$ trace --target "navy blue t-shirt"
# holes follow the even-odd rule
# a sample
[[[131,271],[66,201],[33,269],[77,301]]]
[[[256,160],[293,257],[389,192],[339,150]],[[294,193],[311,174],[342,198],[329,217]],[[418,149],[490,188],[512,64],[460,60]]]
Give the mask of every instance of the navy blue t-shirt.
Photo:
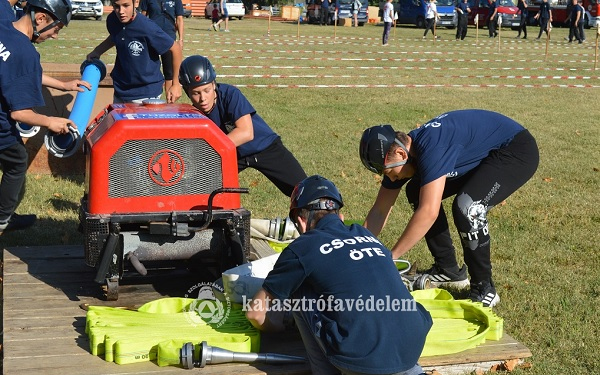
[[[528,9],[525,5],[525,0],[519,0],[518,4],[517,6],[521,13],[521,17],[527,17],[528,15]]]
[[[126,101],[161,96],[164,79],[161,70],[160,55],[165,54],[172,46],[175,41],[156,24],[138,12],[133,21],[127,24],[122,24],[113,11],[107,18],[106,24],[117,51],[115,65],[111,74],[113,80],[115,95]]]
[[[445,175],[450,179],[462,176],[479,165],[482,160],[488,156],[489,152],[507,145],[514,137],[518,133],[524,130],[524,127],[515,121],[499,113],[483,110],[470,109],[446,112],[407,134],[412,138],[411,152],[415,158],[416,174],[420,179],[422,186]],[[385,176],[381,185],[389,189],[399,189],[407,180],[392,181]]]
[[[326,348],[326,356],[333,364],[352,371],[372,373],[393,373],[407,370],[416,364],[421,354],[427,334],[432,324],[431,316],[421,305],[415,302],[403,283],[393,262],[390,251],[367,229],[359,225],[345,226],[337,215],[330,214],[323,217],[315,228],[302,235],[283,250],[274,267],[263,283],[263,288],[280,301],[306,296],[301,291],[309,290],[311,294],[329,303],[317,309],[321,321],[320,338]],[[384,301],[403,301],[408,304],[402,309]],[[362,308],[356,303],[363,300]]]
[[[468,15],[468,13],[467,8],[469,7],[468,3],[460,2],[459,2],[457,6],[457,8],[461,9],[463,12],[464,13],[458,15],[466,16]]]
[[[40,62],[40,56],[27,36],[14,28],[11,22],[1,21],[0,26],[0,43],[3,47],[0,51],[0,150],[4,149],[22,141],[14,120],[10,117],[10,112],[37,107],[45,105],[42,93],[42,68]]]
[[[7,21],[12,22],[16,21],[16,18],[15,13],[13,8],[7,0],[0,1],[1,5],[0,6],[0,22],[2,22]]]
[[[492,17],[493,14],[497,7],[497,5],[495,1],[492,1],[489,5],[488,16],[491,17]]]
[[[147,12],[146,16],[153,21],[170,36],[175,40],[176,38],[176,29],[175,25],[177,16],[183,16],[183,5],[181,0],[141,0],[140,5],[140,9]]]
[[[547,19],[551,18],[550,17],[550,14],[551,8],[549,3],[547,2],[542,2],[540,5],[539,14],[540,12],[540,18]]]
[[[235,128],[235,121],[245,115],[250,114],[252,120],[254,135],[253,140],[237,147],[237,151],[238,157],[244,157],[258,153],[263,151],[279,138],[279,137],[256,112],[256,111],[247,99],[238,88],[227,84],[217,84],[217,102],[212,111],[205,116],[209,117],[226,135]]]

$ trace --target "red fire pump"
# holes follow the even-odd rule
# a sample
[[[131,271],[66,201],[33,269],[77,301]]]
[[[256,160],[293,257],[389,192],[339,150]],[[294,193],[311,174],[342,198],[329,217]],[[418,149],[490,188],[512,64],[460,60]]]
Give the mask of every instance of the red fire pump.
[[[211,268],[221,271],[246,262],[250,246],[250,212],[241,207],[240,194],[249,190],[239,187],[236,148],[227,136],[209,119],[187,104],[146,103],[142,105],[132,104],[112,104],[96,117],[86,129],[84,147],[86,158],[85,193],[81,201],[80,220],[85,237],[85,264],[96,268],[96,282],[106,285],[106,296],[110,301],[118,298],[119,281],[125,276],[155,274],[162,270],[191,269],[191,265],[201,263],[205,269]]]

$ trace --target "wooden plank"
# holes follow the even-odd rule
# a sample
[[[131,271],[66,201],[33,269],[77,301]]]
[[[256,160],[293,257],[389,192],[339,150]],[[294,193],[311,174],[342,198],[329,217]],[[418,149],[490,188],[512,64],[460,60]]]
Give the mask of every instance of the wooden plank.
[[[136,282],[119,287],[120,300],[116,301],[100,301],[100,285],[93,282],[94,270],[85,266],[80,245],[71,247],[15,248],[4,251],[4,363],[4,373],[8,375],[28,373],[36,373],[68,375],[81,374],[84,367],[86,375],[115,374],[181,374],[187,371],[176,367],[161,368],[152,362],[120,366],[89,354],[89,341],[84,332],[86,311],[81,308],[81,304],[108,306],[139,306],[149,301],[168,296],[182,296],[189,287],[189,280],[165,280],[144,284]],[[494,361],[530,357],[532,352],[513,338],[505,334],[501,341],[489,341],[475,349],[451,355],[421,358],[420,364],[425,368],[445,368],[444,373],[453,374],[461,368],[484,368]],[[279,366],[233,364],[207,366],[202,372],[208,374],[311,374],[308,365]],[[262,334],[261,351],[304,356],[305,350],[298,332],[284,334]]]
[[[529,349],[517,341],[509,335],[505,333],[501,339],[497,341],[488,340],[483,344],[473,349],[458,353],[441,356],[422,357],[419,362],[423,366],[450,365],[450,364],[473,363],[497,360],[503,360],[519,358],[520,359],[530,357],[532,354]]]
[[[61,246],[33,247],[6,248],[4,254],[4,261],[16,260],[37,259],[76,258],[84,259],[84,250],[82,246],[76,245],[59,245]]]

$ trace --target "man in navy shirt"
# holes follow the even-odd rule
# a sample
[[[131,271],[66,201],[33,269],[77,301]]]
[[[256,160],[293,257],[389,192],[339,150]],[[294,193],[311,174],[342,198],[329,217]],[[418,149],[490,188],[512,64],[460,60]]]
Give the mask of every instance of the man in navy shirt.
[[[462,2],[459,1],[456,7],[456,10],[458,14],[458,23],[456,36],[456,40],[464,40],[467,33],[468,15],[471,11],[471,10],[468,4],[468,0],[462,0]]]
[[[133,0],[112,0],[113,11],[107,18],[106,22],[108,31],[110,35],[102,42],[87,56],[88,61],[99,57],[114,46],[117,50],[115,64],[111,74],[113,81],[115,103],[132,102],[140,103],[146,99],[160,98],[163,88],[164,78],[160,70],[160,56],[170,51],[172,53],[173,83],[169,90],[165,92],[166,98],[169,103],[177,101],[181,95],[181,87],[178,81],[179,70],[182,59],[182,47],[156,24],[140,13],[136,11]]]
[[[498,21],[497,7],[496,0],[489,0],[488,21],[487,26],[488,24],[489,37],[492,38],[497,36],[496,25],[497,19]]]
[[[451,285],[457,287],[469,286],[465,267],[459,268],[451,238],[447,219],[441,201],[451,196],[455,196],[452,208],[454,221],[460,237],[464,253],[464,259],[471,277],[471,300],[481,302],[486,306],[494,306],[499,300],[492,278],[490,254],[490,238],[487,217],[488,211],[503,201],[532,177],[539,163],[539,153],[535,140],[525,128],[513,120],[498,113],[482,110],[463,110],[444,113],[409,133],[395,132],[390,125],[380,125],[365,130],[360,143],[360,156],[365,167],[375,173],[385,175],[374,205],[369,212],[364,225],[376,235],[382,230],[402,186],[406,184],[406,195],[415,212],[392,250],[394,258],[404,255],[424,236],[435,261],[433,267],[425,273],[430,274],[434,286]]]
[[[181,0],[141,0],[140,7],[143,15],[147,16],[158,25],[171,37],[178,42],[181,49],[183,49],[184,30],[183,15],[183,5]],[[169,92],[173,82],[173,77],[172,54],[170,50],[161,56],[161,60],[165,79],[165,92]],[[177,40],[177,34],[179,35],[179,39]]]
[[[541,4],[540,3],[540,8],[538,12],[533,18],[539,21],[540,29],[538,36],[536,39],[540,39],[543,32],[545,32],[548,36],[548,30],[551,25],[552,19],[552,9],[550,5],[547,0],[543,0]]]
[[[256,328],[274,331],[281,330],[285,327],[274,312],[291,311],[305,346],[313,374],[390,374],[415,375],[423,373],[417,361],[421,354],[432,320],[430,314],[412,298],[398,274],[390,253],[372,233],[360,225],[345,226],[338,211],[344,205],[341,195],[332,182],[316,174],[305,179],[296,186],[292,195],[289,215],[301,235],[284,249],[259,291],[245,306],[248,319]]]
[[[320,24],[325,26],[328,25],[329,19],[329,4],[330,0],[322,0],[321,2],[320,15]]]
[[[305,172],[292,154],[283,144],[280,138],[257,113],[245,96],[236,87],[226,84],[216,84],[216,73],[211,63],[206,57],[195,55],[187,58],[182,62],[179,80],[193,105],[217,125],[233,142],[237,146],[238,166],[239,172],[249,167],[259,171],[275,184],[279,190],[288,196],[292,193],[294,186],[306,176]]]
[[[6,20],[0,21],[0,43],[3,47],[0,56],[0,163],[3,173],[0,185],[0,234],[7,230],[23,229],[32,225],[36,219],[35,215],[18,215],[14,212],[18,204],[18,199],[24,183],[28,164],[27,152],[16,126],[16,122],[22,122],[34,126],[47,127],[50,131],[60,134],[68,133],[68,126],[75,126],[71,120],[57,117],[46,116],[35,112],[33,108],[45,105],[42,94],[42,70],[39,54],[31,43],[41,43],[49,39],[56,38],[60,30],[69,23],[72,10],[69,0],[30,0],[26,8],[27,15],[12,23]]]

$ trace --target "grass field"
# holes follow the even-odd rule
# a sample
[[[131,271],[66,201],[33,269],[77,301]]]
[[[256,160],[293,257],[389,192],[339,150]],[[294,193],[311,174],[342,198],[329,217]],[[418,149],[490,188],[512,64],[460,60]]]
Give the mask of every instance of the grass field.
[[[388,122],[405,132],[450,109],[480,108],[498,111],[524,124],[537,139],[542,161],[533,179],[500,206],[489,212],[495,282],[502,300],[495,310],[505,321],[505,330],[531,349],[533,368],[514,372],[518,374],[596,374],[600,357],[598,304],[600,300],[600,210],[598,203],[600,180],[600,131],[598,101],[600,86],[599,71],[594,71],[595,51],[595,30],[587,30],[587,42],[582,45],[566,44],[567,29],[554,28],[547,55],[545,41],[514,39],[516,32],[503,29],[499,39],[487,39],[487,31],[470,28],[466,41],[454,42],[454,30],[439,29],[440,41],[422,40],[422,31],[408,26],[392,30],[390,46],[381,47],[382,27],[369,24],[359,28],[337,27],[323,27],[271,21],[269,36],[267,20],[247,20],[230,22],[231,33],[209,32],[209,20],[187,19],[184,55],[203,54],[211,59],[222,82],[237,84],[310,174],[318,173],[333,180],[344,194],[346,219],[363,219],[375,197],[380,179],[362,167],[357,153],[359,136],[367,126]],[[33,212],[41,216],[38,225],[23,233],[8,233],[1,237],[2,246],[81,244],[84,238],[77,232],[77,206],[83,191],[82,177],[28,175],[27,192],[18,213]],[[44,62],[79,63],[107,35],[104,22],[74,20],[61,34],[59,39],[37,46]],[[286,216],[288,201],[265,178],[250,169],[240,175],[241,185],[252,189],[242,202],[258,219]],[[402,194],[381,237],[385,244],[392,245],[404,228],[411,211]],[[422,240],[406,257],[426,268],[432,260]],[[107,63],[114,62],[114,49],[102,58]],[[530,36],[537,34],[537,28],[530,28]]]

